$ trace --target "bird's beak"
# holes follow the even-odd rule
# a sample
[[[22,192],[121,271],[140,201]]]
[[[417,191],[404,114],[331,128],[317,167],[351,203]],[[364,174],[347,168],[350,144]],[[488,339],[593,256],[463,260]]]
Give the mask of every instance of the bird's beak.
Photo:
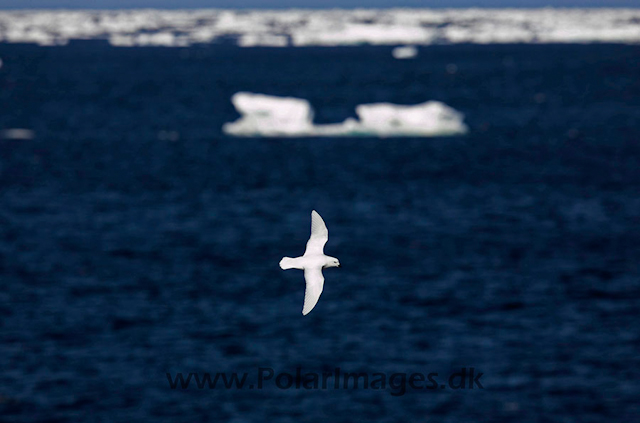
[[[338,264],[337,268],[338,266],[340,269],[341,265],[342,264]]]

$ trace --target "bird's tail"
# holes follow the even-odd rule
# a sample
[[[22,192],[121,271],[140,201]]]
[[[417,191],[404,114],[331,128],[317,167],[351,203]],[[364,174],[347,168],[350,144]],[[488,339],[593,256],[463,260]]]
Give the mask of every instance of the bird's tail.
[[[295,259],[289,257],[283,257],[279,264],[280,266],[283,270],[285,270],[294,268],[298,268],[295,264]]]

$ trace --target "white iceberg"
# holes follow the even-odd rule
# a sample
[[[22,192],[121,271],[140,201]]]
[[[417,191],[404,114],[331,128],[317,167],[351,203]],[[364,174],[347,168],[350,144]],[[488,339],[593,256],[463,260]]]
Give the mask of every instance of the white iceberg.
[[[465,134],[469,128],[463,123],[464,115],[443,103],[436,101],[427,101],[427,102],[411,106],[386,103],[364,104],[356,107],[356,113],[359,118],[359,126],[367,133],[383,136],[431,136]]]
[[[228,123],[223,126],[223,131],[229,135],[242,136],[303,136],[313,133],[313,111],[310,105],[306,100],[289,97],[280,97],[242,92],[234,94],[231,100],[234,106],[242,116],[239,120],[232,123]]]
[[[356,107],[357,119],[350,118],[341,123],[333,124],[313,124],[313,109],[307,100],[289,97],[280,97],[244,92],[238,92],[232,98],[232,103],[241,115],[237,121],[224,124],[222,130],[228,135],[246,137],[364,136],[393,137],[407,136],[416,137],[427,137],[465,134],[468,130],[464,122],[464,115],[441,102],[431,101],[415,105],[399,105],[388,103],[363,104]]]

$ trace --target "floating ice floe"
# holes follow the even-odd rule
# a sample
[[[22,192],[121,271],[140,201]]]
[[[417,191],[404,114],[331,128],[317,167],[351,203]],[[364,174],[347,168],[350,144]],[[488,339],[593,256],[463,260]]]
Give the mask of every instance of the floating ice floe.
[[[363,104],[356,107],[358,119],[348,118],[344,122],[335,124],[313,124],[313,109],[307,100],[289,97],[280,97],[244,92],[238,92],[231,98],[233,104],[241,116],[237,121],[224,124],[222,129],[227,135],[248,137],[362,136],[395,137],[402,136],[423,137],[465,134],[469,130],[463,121],[463,114],[438,101],[430,101],[415,105],[399,105],[388,103]]]
[[[228,134],[239,136],[298,136],[309,135],[314,132],[313,121],[313,111],[310,105],[306,100],[289,97],[279,97],[243,92],[239,92],[232,96],[231,101],[238,112],[242,115],[240,119],[232,123],[228,123],[223,126],[223,131]]]
[[[223,40],[236,42],[241,47],[269,46],[276,47],[332,46],[369,44],[374,45],[419,45],[465,43],[588,43],[593,42],[640,43],[640,9],[563,9],[544,8],[540,9],[385,9],[327,10],[227,10],[215,9],[174,11],[170,10],[60,11],[0,11],[0,42],[36,43],[42,45],[55,45],[64,44],[73,39],[103,39],[117,46],[161,46],[178,47],[201,43],[211,43]]]
[[[392,49],[392,56],[397,59],[406,59],[415,58],[418,54],[418,49],[414,46],[400,46]]]

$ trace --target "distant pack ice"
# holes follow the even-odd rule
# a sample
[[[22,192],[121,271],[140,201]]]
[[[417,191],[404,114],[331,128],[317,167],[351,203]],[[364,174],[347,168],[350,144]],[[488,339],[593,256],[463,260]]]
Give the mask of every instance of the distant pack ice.
[[[640,9],[608,9],[604,8],[584,9],[384,9],[330,10],[236,10],[211,9],[191,10],[105,10],[99,11],[35,10],[0,11],[0,42],[35,43],[42,45],[66,44],[70,39],[104,39],[116,46],[148,46],[181,47],[195,44],[234,40],[241,47],[267,46],[271,47],[359,45],[363,44],[396,46],[405,44],[416,45],[463,43],[584,43],[595,42],[640,43]]]
[[[300,98],[271,96],[246,92],[239,92],[232,97],[231,101],[241,116],[236,122],[223,124],[223,132],[232,136],[255,137],[270,137],[363,136],[396,137],[400,136],[423,137],[465,134],[468,129],[463,120],[463,114],[438,101],[430,101],[415,105],[399,105],[388,103],[363,104],[356,107],[358,119],[348,118],[344,122],[335,124],[313,124],[313,110],[308,101]]]

